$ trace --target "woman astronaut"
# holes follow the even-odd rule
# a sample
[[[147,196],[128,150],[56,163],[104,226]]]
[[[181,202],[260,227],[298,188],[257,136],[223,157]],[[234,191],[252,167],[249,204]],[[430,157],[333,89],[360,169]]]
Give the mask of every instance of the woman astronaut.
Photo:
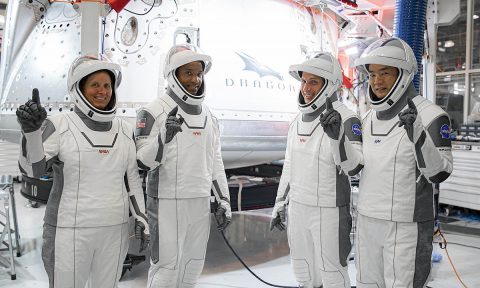
[[[116,90],[121,81],[120,65],[84,55],[76,59],[71,66],[68,76],[68,90],[75,104],[74,112],[61,113],[48,117],[45,109],[41,106],[38,90],[34,88],[32,98],[17,109],[17,118],[23,133],[22,146],[19,164],[22,172],[29,176],[39,178],[48,170],[53,170],[53,185],[47,205],[44,220],[42,259],[49,278],[50,287],[117,287],[128,246],[128,230],[129,208],[135,218],[137,237],[143,237],[144,243],[148,243],[148,227],[146,221],[144,199],[137,166],[135,145],[133,137],[133,128],[123,120],[115,116],[117,99]]]

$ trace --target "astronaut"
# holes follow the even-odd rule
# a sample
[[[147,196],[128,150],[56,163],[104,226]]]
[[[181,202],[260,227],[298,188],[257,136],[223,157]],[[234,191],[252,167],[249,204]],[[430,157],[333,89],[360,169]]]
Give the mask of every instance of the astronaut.
[[[47,118],[47,113],[41,104],[38,90],[34,88],[32,98],[17,109],[17,118],[23,134],[19,163],[21,172],[31,177],[39,178],[47,171],[53,171],[53,185],[47,205],[44,220],[42,257],[49,280],[49,287],[117,287],[128,247],[129,237],[128,225],[130,208],[136,223],[136,236],[143,239],[142,245],[148,243],[148,226],[146,220],[144,198],[138,171],[134,138],[134,129],[125,121],[115,116],[117,99],[116,90],[121,81],[120,66],[102,59],[86,56],[78,57],[72,64],[68,76],[68,91],[75,105],[74,111],[54,115]]]
[[[358,70],[368,75],[368,96],[372,108],[365,116],[362,122],[363,132],[363,171],[361,176],[359,190],[356,251],[357,287],[425,287],[430,274],[434,219],[434,211],[432,183],[439,183],[447,179],[452,171],[451,141],[449,137],[450,123],[448,115],[438,106],[427,100],[417,93],[412,81],[417,71],[417,62],[413,51],[403,40],[396,38],[378,40],[370,45],[355,63]]]
[[[302,83],[298,97],[298,107],[300,111],[289,127],[287,146],[283,170],[272,215],[271,230],[275,227],[281,230],[285,229],[285,220],[286,206],[289,202],[288,217],[288,236],[291,261],[297,281],[304,287],[319,287],[323,284],[324,288],[341,287],[351,287],[348,273],[347,260],[351,248],[350,235],[352,220],[350,213],[350,198],[351,192],[348,175],[355,175],[361,167],[358,156],[362,141],[360,121],[357,115],[337,100],[336,92],[342,83],[342,73],[338,60],[328,53],[320,53],[301,64],[290,66],[290,74]],[[347,152],[344,148],[347,142],[353,150]]]
[[[151,264],[148,275],[148,287],[193,287],[203,269],[210,228],[210,198],[212,190],[219,206],[215,214],[219,229],[224,230],[232,220],[227,181],[221,156],[220,133],[217,120],[203,102],[205,94],[204,74],[208,72],[211,66],[211,57],[200,52],[198,47],[186,44],[173,46],[167,53],[164,66],[164,75],[168,83],[166,93],[144,107],[138,112],[135,136],[137,145],[137,156],[140,167],[148,171],[147,200],[148,219],[152,235],[151,256]]]

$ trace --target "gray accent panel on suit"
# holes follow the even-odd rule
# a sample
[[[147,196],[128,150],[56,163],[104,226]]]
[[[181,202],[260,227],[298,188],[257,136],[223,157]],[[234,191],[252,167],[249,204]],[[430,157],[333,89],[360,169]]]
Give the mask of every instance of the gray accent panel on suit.
[[[443,171],[442,171],[437,174],[429,178],[430,181],[434,183],[440,183],[446,180],[450,175],[450,173]]]
[[[49,280],[49,287],[54,288],[54,281],[55,259],[55,249],[56,231],[56,227],[45,223],[43,226],[43,237],[42,254],[42,258],[46,272],[48,276]]]
[[[442,137],[441,130],[442,126],[447,125],[450,129],[450,121],[447,115],[441,115],[441,116],[433,120],[428,127],[427,130],[432,140],[436,147],[451,147],[451,141],[450,136],[446,138]]]
[[[136,119],[137,123],[135,131],[135,136],[149,136],[153,127],[155,121],[154,117],[147,111],[145,110],[141,110],[137,113],[137,117]],[[139,129],[139,123],[144,123],[144,128],[140,127]]]
[[[148,171],[147,177],[148,177],[147,187],[146,190],[146,194],[151,197],[158,198],[158,194],[159,174],[159,167],[158,167],[153,170]]]
[[[21,144],[22,156],[26,158],[27,156],[26,142],[27,142],[26,138],[23,134],[22,137]]]
[[[43,125],[45,127],[42,133],[42,142],[44,142],[56,131],[55,127],[52,122],[48,119],[46,119]]]
[[[150,245],[151,255],[151,259],[153,263],[157,263],[159,259],[159,242],[158,219],[158,207],[159,199],[156,197],[152,197],[148,195],[146,201],[147,207],[147,212],[148,222],[151,240]]]
[[[419,168],[425,168],[426,166],[423,154],[421,149],[424,144],[426,139],[426,134],[423,130],[419,138],[415,144],[415,151],[417,158],[417,163]]]
[[[166,92],[167,95],[171,97],[180,108],[188,114],[191,115],[200,115],[202,112],[202,105],[192,105],[188,104],[183,101],[180,100],[170,88],[168,88]]]
[[[434,229],[434,220],[417,223],[418,232],[415,263],[415,269],[413,283],[413,288],[420,288],[424,287],[427,282],[431,269],[431,259],[433,247],[432,245]]]
[[[350,239],[350,233],[352,226],[352,218],[350,212],[350,206],[349,204],[339,207],[339,236],[338,234],[339,240],[339,256],[340,264],[344,267],[346,267],[348,263],[347,260],[352,247]]]
[[[161,162],[163,155],[163,142],[161,140],[161,136],[159,133],[157,140],[158,138],[158,142],[159,146],[157,152],[157,156],[156,154],[155,161],[157,161],[159,163]]]
[[[433,188],[432,184],[428,182],[426,178],[422,175],[419,180],[416,184],[415,198],[415,202],[413,220],[415,222],[428,221],[434,219],[434,213],[433,206],[434,208],[433,197]],[[416,167],[416,178],[420,177],[420,171]]]
[[[336,166],[336,207],[344,206],[350,203],[350,199],[351,189],[348,176],[343,173],[340,173],[341,170],[339,166]]]
[[[325,108],[325,104],[321,106],[320,109],[318,109],[310,113],[306,113],[302,114],[302,121],[305,122],[311,122],[318,118],[324,109]]]
[[[348,172],[349,177],[350,176],[353,176],[357,174],[363,169],[364,165],[360,164],[358,164],[357,167],[356,167],[352,170]]]
[[[343,162],[347,160],[347,157],[345,147],[345,133],[341,138],[339,142],[339,147],[340,161]]]
[[[113,148],[117,139],[118,135],[118,133],[116,133],[112,143],[111,145],[95,145],[84,132],[80,132],[89,143],[92,146],[90,147],[101,148]]]
[[[47,204],[47,207],[45,212],[44,221],[49,224],[55,226],[57,225],[58,211],[63,191],[64,181],[64,176],[63,169],[64,163],[58,159],[58,155],[54,157],[47,162],[47,166],[51,166],[53,170],[53,184]]]
[[[43,159],[38,162],[34,163],[32,163],[32,167],[33,177],[38,178],[39,178],[45,174],[46,172],[46,158],[44,157]]]
[[[150,167],[149,167],[139,160],[137,160],[137,164],[140,169],[143,170],[147,171],[150,170]]]
[[[112,126],[112,122],[111,121],[107,122],[101,122],[95,121],[89,118],[81,112],[82,111],[75,106],[74,112],[75,112],[86,126],[90,129],[94,131],[108,131],[110,130]]]
[[[356,117],[352,117],[344,121],[344,126],[345,134],[350,141],[355,141],[362,142],[362,134],[358,135],[357,135],[354,133],[352,128],[354,124],[358,124],[358,127],[361,127],[361,120]]]
[[[299,130],[298,124],[297,127],[297,135],[300,136],[311,136],[320,125],[320,122],[319,122],[315,125],[314,129],[312,129],[311,133],[307,134],[303,134],[299,133],[298,128]]]
[[[228,201],[229,201],[229,199],[225,197],[220,188],[218,184],[218,181],[217,180],[213,180],[213,184],[221,200]]]
[[[409,86],[405,92],[401,97],[393,106],[386,110],[377,112],[377,118],[380,120],[389,120],[397,116],[401,111],[407,104],[407,98],[413,98],[418,95],[418,93],[415,88],[413,83],[412,81],[409,85]]]

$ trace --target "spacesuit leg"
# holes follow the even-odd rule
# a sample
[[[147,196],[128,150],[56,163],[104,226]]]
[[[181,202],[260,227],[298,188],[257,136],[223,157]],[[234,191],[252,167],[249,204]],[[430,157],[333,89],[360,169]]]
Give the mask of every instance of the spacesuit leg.
[[[356,277],[357,287],[360,288],[385,288],[383,255],[384,242],[387,226],[386,221],[368,217],[358,214],[357,218],[356,243],[356,254],[355,261],[357,273]]]
[[[324,288],[351,288],[350,279],[348,273],[348,255],[351,249],[350,235],[351,225],[351,217],[348,205],[340,207],[324,207],[320,208],[320,217],[315,219],[315,222],[312,226],[312,233],[314,241],[315,251],[315,258],[323,283]]]
[[[386,287],[399,288],[423,288],[428,282],[431,269],[431,264],[432,246],[434,225],[433,221],[427,221],[425,222],[416,222],[408,223],[402,222],[391,222],[388,228],[384,252],[385,278]]]
[[[47,274],[49,278],[49,288],[64,288],[85,287],[91,270],[91,263],[94,253],[94,248],[90,241],[88,232],[85,234],[87,228],[62,228],[44,224],[43,238],[42,257]]]
[[[128,249],[128,223],[108,227],[90,228],[95,235],[91,235],[97,246],[95,250],[89,282],[87,287],[95,288],[98,287],[118,287],[118,283],[121,276],[123,265]]]
[[[187,214],[191,212],[187,210],[182,210],[181,204],[181,200],[173,199],[158,199],[158,233],[158,239],[157,243],[158,259],[151,259],[151,263],[148,274],[148,288],[170,288],[177,287],[177,281],[179,270],[179,264],[183,251],[185,234],[187,229],[185,220]]]
[[[185,203],[189,212],[186,216],[188,219],[188,227],[180,263],[179,282],[179,287],[184,288],[190,288],[194,286],[203,269],[210,230],[210,202],[209,197],[205,198],[186,199],[181,201]]]
[[[311,218],[319,217],[319,212],[312,216],[312,211],[306,209],[310,207],[293,201],[290,201],[288,212],[288,220],[287,231],[292,268],[297,281],[301,286],[307,288],[318,287],[322,284],[320,273],[315,273],[317,270],[313,255],[314,248],[313,239],[309,229]],[[319,207],[315,207],[318,211],[319,211]]]

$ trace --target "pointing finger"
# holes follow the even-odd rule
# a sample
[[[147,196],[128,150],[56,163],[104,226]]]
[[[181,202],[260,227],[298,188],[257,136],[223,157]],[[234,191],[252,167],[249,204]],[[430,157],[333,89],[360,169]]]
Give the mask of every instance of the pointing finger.
[[[174,116],[176,115],[178,110],[178,106],[177,106],[171,110],[168,115],[169,116]]]
[[[332,103],[329,97],[328,99],[327,97],[326,102],[326,110],[332,110],[333,108]]]
[[[413,98],[408,98],[407,101],[409,108],[412,109],[416,110],[416,107],[412,99]]]
[[[32,91],[32,101],[36,103],[39,107],[40,105],[40,101],[39,90],[36,88],[35,87]]]

